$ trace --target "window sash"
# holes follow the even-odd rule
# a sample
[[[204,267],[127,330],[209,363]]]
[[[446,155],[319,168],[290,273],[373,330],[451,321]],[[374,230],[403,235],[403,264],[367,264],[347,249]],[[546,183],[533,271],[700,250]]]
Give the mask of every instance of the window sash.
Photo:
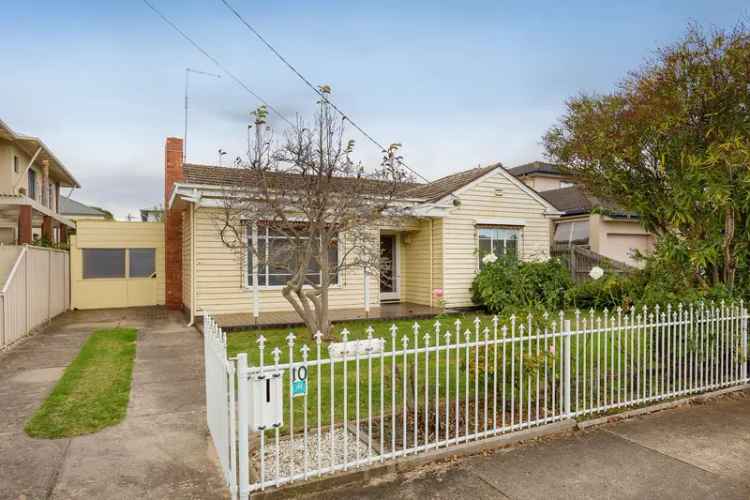
[[[155,265],[156,257],[154,248],[135,248],[131,249],[128,249],[129,263],[129,267],[128,274],[130,278],[149,278],[153,276],[156,271]]]
[[[126,278],[126,250],[121,248],[117,249],[85,248],[82,251],[82,273],[83,279]]]
[[[273,263],[268,261],[273,259],[269,258],[269,250],[273,256],[272,250],[273,242],[280,242],[291,239],[285,235],[273,232],[268,226],[258,225],[248,226],[246,228],[246,241],[249,248],[246,252],[246,259],[245,272],[247,276],[246,282],[248,287],[253,287],[255,278],[259,287],[279,287],[285,285],[292,275],[285,267],[274,268]],[[306,280],[312,283],[321,284],[322,276],[317,262],[314,260],[309,263],[312,268],[305,274]],[[328,256],[330,264],[337,269],[339,264],[338,237],[334,247],[329,247]],[[339,285],[339,277],[338,272],[330,272],[330,285]],[[256,266],[256,251],[260,262]],[[298,239],[308,239],[306,236]]]
[[[484,266],[483,257],[490,253],[494,254],[496,257],[501,258],[507,255],[511,255],[517,258],[519,251],[519,243],[521,239],[521,228],[516,227],[496,226],[478,226],[478,243],[479,265],[481,270]]]

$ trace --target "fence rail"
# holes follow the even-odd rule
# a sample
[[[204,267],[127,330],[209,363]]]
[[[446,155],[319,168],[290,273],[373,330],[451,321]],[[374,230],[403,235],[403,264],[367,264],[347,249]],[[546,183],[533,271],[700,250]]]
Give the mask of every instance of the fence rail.
[[[4,347],[16,341],[34,329],[70,308],[69,253],[64,251],[46,248],[27,246],[5,246],[0,249],[4,259],[13,255],[13,264],[0,290],[0,347]]]
[[[503,324],[496,318],[475,319],[472,323],[435,321],[428,332],[417,323],[406,333],[393,325],[385,338],[377,338],[372,328],[357,333],[341,330],[342,344],[325,347],[320,334],[309,340],[289,335],[283,345],[259,335],[257,348],[232,360],[226,359],[226,338],[207,315],[207,377],[209,423],[230,487],[243,498],[253,491],[342,470],[356,468],[562,420],[747,382],[747,311],[742,302],[607,312],[572,313],[536,318],[512,318]],[[250,430],[252,383],[265,382],[269,405],[276,396],[284,416],[275,423]],[[282,390],[276,395],[270,388],[273,379],[280,379]],[[237,378],[235,405],[234,373]]]

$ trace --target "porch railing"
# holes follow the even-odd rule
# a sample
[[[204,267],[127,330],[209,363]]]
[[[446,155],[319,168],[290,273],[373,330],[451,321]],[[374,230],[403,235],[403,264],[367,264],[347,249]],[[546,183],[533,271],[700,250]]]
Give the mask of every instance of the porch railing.
[[[211,433],[225,463],[229,486],[244,499],[252,492],[343,470],[355,469],[432,450],[450,448],[486,438],[563,420],[747,383],[747,311],[742,303],[627,310],[566,314],[536,318],[511,318],[506,324],[494,318],[444,324],[436,320],[427,331],[416,322],[406,333],[393,324],[385,337],[376,337],[372,327],[360,332],[341,331],[342,343],[324,347],[320,334],[313,339],[299,339],[290,333],[282,346],[259,335],[256,349],[227,361],[219,382],[207,377],[222,402],[209,399],[209,427],[220,421],[225,430]],[[258,411],[251,396],[258,381],[268,384],[262,405],[276,400],[281,415],[273,424],[258,426]],[[218,353],[209,355],[213,364],[226,346],[222,333],[206,336]],[[223,383],[237,373],[236,402],[233,385]],[[270,389],[273,379],[280,379],[280,392]],[[216,332],[215,323],[206,315],[207,324]]]

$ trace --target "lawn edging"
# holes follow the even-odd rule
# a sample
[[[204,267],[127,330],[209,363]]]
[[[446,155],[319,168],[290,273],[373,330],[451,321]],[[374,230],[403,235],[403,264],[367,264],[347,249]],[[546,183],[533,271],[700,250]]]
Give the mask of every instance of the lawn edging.
[[[24,430],[30,437],[54,439],[89,434],[121,422],[125,417],[129,401],[136,347],[137,330],[130,328],[99,329],[89,336],[76,357],[66,368],[63,374],[43,403],[25,425]]]

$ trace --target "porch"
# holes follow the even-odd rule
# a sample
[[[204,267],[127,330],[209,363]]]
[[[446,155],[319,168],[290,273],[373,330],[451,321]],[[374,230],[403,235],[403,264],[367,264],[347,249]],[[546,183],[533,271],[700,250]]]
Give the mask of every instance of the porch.
[[[425,305],[406,302],[386,304],[370,308],[369,312],[363,308],[341,309],[335,309],[328,311],[332,322],[340,322],[371,319],[372,320],[421,319],[430,318],[442,313],[442,309]],[[303,322],[297,313],[292,311],[262,312],[256,319],[252,313],[236,313],[220,314],[213,316],[220,327],[226,331],[266,328],[284,328],[302,325]],[[199,321],[199,327],[203,327]]]
[[[51,243],[67,243],[69,233],[75,229],[75,224],[69,219],[61,215],[51,208],[23,194],[0,194],[0,243],[7,245],[17,244],[21,245],[29,244],[38,239]]]

